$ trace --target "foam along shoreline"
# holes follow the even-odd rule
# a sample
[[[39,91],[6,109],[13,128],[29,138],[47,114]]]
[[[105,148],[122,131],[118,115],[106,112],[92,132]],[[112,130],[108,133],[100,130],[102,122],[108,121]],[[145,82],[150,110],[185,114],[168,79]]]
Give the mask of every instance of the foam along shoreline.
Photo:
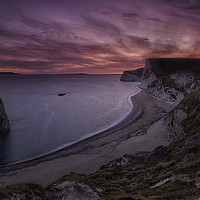
[[[94,132],[87,134],[83,137],[82,136],[79,140],[69,143],[65,144],[53,150],[46,153],[42,154],[38,156],[32,157],[29,159],[27,159],[6,164],[0,164],[0,168],[3,167],[11,166],[25,163],[42,158],[55,153],[59,151],[61,151],[67,148],[69,148],[73,145],[75,145],[81,142],[82,141],[89,139],[91,137],[95,137],[96,135],[103,134],[108,131],[111,132],[121,128],[123,128],[125,127],[121,125],[125,124],[126,126],[131,123],[132,123],[130,119],[132,118],[133,114],[132,115],[133,110],[133,106],[132,97],[138,94],[141,90],[139,87],[140,86],[137,86],[138,91],[130,96],[128,97],[128,101],[130,101],[130,107],[129,111],[122,116],[120,118],[104,128],[96,132]],[[140,82],[138,82],[138,85],[139,85]],[[135,115],[135,112],[134,113]]]
[[[59,147],[50,152],[49,152],[46,154],[41,156],[45,156],[61,150],[71,146],[71,145],[75,145],[77,143],[81,142],[81,141],[89,139],[89,138],[97,135],[102,134],[110,130],[111,129],[112,131],[115,127],[117,129],[121,127],[122,128],[124,127],[118,126],[126,121],[128,122],[126,123],[126,127],[127,125],[132,122],[129,120],[127,121],[127,118],[131,118],[129,116],[130,114],[132,118],[132,114],[131,114],[133,110],[133,104],[131,100],[132,97],[138,94],[141,90],[139,87],[140,86],[137,86],[138,90],[137,92],[128,97],[128,98],[130,101],[130,108],[128,112],[123,115],[117,120],[113,122],[104,128],[95,132],[89,133],[82,137],[78,140],[71,143],[66,144]],[[38,158],[41,157],[40,155]]]
[[[139,151],[151,151],[157,146],[169,144],[166,137],[155,132],[150,134],[148,132],[149,128],[162,117],[164,113],[159,109],[161,108],[167,111],[171,109],[171,105],[165,103],[150,97],[145,96],[141,90],[138,94],[131,97],[133,105],[132,109],[128,116],[119,123],[112,127],[102,132],[62,149],[47,155],[24,162],[7,165],[0,167],[0,186],[16,183],[29,181],[42,184],[44,186],[46,186],[64,175],[72,171],[79,173],[92,173],[99,169],[100,166],[128,153],[135,153]],[[156,126],[152,129],[156,130]],[[152,138],[155,137],[156,141]]]

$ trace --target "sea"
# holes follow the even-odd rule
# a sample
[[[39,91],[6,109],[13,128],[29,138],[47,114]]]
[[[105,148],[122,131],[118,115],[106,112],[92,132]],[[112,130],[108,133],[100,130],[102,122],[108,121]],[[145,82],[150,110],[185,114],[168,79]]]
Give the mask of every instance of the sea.
[[[10,122],[11,129],[9,133],[0,136],[0,165],[10,164],[24,161],[54,152],[101,132],[115,125],[124,119],[132,111],[132,105],[130,97],[137,93],[139,90],[138,86],[140,82],[120,82],[120,75],[0,75],[0,97],[3,100]],[[65,94],[62,97],[58,94]]]

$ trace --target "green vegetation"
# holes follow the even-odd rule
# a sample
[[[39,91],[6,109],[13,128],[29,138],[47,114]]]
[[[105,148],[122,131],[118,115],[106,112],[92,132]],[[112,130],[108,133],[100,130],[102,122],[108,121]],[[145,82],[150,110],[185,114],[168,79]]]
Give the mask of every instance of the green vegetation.
[[[9,196],[18,195],[22,197],[19,199],[33,199],[33,197],[37,197],[41,199],[46,200],[48,199],[45,194],[45,191],[43,187],[37,184],[33,183],[19,183],[21,184],[10,185],[4,188],[0,188],[0,199],[9,198]]]
[[[197,88],[196,88],[187,96],[186,97],[177,107],[178,108],[182,108],[186,111],[188,118],[182,121],[182,125],[187,133],[192,133],[196,132],[200,130],[200,87],[199,87]]]

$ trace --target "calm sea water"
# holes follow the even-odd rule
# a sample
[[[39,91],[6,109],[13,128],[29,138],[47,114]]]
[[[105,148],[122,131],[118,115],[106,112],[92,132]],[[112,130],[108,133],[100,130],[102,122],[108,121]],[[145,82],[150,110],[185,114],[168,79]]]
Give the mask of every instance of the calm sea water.
[[[24,160],[39,156],[60,149],[104,130],[114,125],[126,117],[132,108],[130,97],[138,91],[137,85],[140,83],[128,82],[119,82],[120,75],[0,75],[0,96],[3,100],[10,120],[11,128],[11,132],[5,136],[0,136],[0,164],[10,163]],[[66,93],[66,95],[61,97],[58,96],[59,93]]]

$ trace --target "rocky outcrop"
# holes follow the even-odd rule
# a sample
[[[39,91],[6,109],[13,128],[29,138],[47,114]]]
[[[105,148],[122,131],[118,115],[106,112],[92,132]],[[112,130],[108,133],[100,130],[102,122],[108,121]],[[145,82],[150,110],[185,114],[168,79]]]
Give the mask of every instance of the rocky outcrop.
[[[141,68],[131,71],[124,71],[123,75],[121,77],[120,81],[131,82],[131,81],[135,81],[140,82],[142,77],[143,69],[145,68]]]
[[[75,173],[70,173],[69,175],[62,178],[57,181],[46,188],[44,188],[40,185],[33,183],[22,183],[14,185],[11,185],[4,188],[0,188],[0,199],[3,200],[29,200],[27,199],[34,200],[101,200],[101,199],[98,194],[85,183],[84,179],[80,179],[83,177],[73,174]]]
[[[199,78],[192,74],[186,74],[178,73],[180,74],[175,74],[164,77],[156,80],[150,83],[147,88],[146,91],[147,94],[169,102],[172,103],[176,104],[178,103],[188,94],[195,88],[199,86],[200,86],[200,82]]]
[[[179,102],[196,87],[200,86],[200,59],[166,59],[146,59],[145,66],[140,87],[145,88],[147,94],[161,99],[169,102],[177,104]]]
[[[10,128],[9,120],[4,107],[3,101],[0,99],[0,134],[4,134],[8,132],[9,132]]]
[[[64,182],[56,183],[52,184],[49,188],[48,186],[47,196],[51,199],[56,200],[61,200],[59,199],[66,200],[72,200],[70,199],[77,200],[100,200],[100,198],[89,186],[84,183],[72,181],[62,181]]]
[[[145,67],[142,76],[141,87],[146,88],[147,88],[149,84],[157,79],[158,79],[175,74],[184,73],[184,74],[188,74],[189,73],[194,75],[199,74],[200,74],[200,59],[196,59],[178,58],[154,58],[150,59],[146,59],[145,63]]]

